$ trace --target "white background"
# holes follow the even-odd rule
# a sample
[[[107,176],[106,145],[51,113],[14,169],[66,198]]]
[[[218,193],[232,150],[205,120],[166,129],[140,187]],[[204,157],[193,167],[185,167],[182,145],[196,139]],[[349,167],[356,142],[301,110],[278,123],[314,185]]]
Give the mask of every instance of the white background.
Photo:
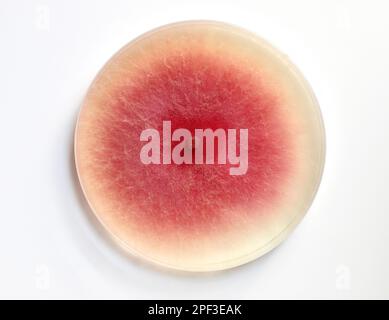
[[[275,1],[216,1],[202,0],[150,1],[146,0],[100,1],[22,1],[0,0],[0,144],[1,148],[0,183],[0,298],[238,298],[389,298],[389,142],[389,5],[387,1]],[[188,19],[215,19],[239,25],[259,34],[289,55],[310,82],[321,105],[327,133],[327,157],[323,180],[317,196],[308,214],[286,242],[265,257],[246,265],[226,272],[202,275],[178,274],[159,270],[125,256],[106,238],[84,204],[73,165],[72,138],[77,113],[86,90],[100,68],[119,48],[138,35],[163,24]]]

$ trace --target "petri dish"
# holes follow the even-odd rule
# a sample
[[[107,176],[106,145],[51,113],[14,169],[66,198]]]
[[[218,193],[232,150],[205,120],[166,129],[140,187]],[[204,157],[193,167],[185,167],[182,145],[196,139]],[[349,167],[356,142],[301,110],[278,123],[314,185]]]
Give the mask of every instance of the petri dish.
[[[75,163],[83,192],[94,214],[115,242],[130,254],[167,268],[197,272],[213,271],[232,268],[256,259],[274,248],[283,241],[304,216],[312,202],[321,180],[325,156],[325,137],[323,123],[318,103],[307,81],[286,56],[260,37],[239,27],[217,21],[187,21],[166,25],[146,33],[124,46],[103,67],[89,88],[80,110],[75,133]]]

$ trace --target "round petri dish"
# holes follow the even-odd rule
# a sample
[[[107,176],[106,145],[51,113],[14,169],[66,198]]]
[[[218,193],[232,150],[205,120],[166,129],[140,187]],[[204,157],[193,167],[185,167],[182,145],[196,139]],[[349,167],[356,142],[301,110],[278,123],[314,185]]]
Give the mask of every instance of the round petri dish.
[[[93,212],[114,240],[129,253],[168,268],[198,272],[220,270],[235,267],[258,258],[278,245],[291,231],[306,213],[317,191],[322,174],[325,155],[325,136],[319,106],[308,83],[287,57],[257,35],[232,25],[211,21],[190,21],[170,24],[148,32],[127,44],[106,63],[89,88],[78,118],[75,135],[75,162],[82,189]]]

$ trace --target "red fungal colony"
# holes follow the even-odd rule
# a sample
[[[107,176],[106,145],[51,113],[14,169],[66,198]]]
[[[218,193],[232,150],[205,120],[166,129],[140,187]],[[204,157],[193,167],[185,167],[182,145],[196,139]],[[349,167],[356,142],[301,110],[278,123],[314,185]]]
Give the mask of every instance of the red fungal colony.
[[[110,102],[104,106],[106,111],[96,133],[102,147],[95,148],[93,156],[94,170],[108,197],[123,208],[129,208],[127,214],[143,228],[153,232],[208,232],[216,226],[228,222],[231,214],[249,214],[249,210],[233,211],[234,208],[259,208],[253,214],[266,214],[266,206],[275,201],[293,166],[292,147],[285,120],[280,112],[282,100],[270,86],[259,70],[254,71],[242,63],[199,52],[189,52],[185,54],[156,58],[146,71],[139,71],[135,81],[124,81],[114,89]],[[243,176],[229,176],[230,165],[175,165],[143,165],[138,156],[144,143],[138,138],[143,129],[154,128],[162,132],[163,120],[171,120],[172,129],[185,128],[194,133],[194,129],[248,129],[248,172]]]

